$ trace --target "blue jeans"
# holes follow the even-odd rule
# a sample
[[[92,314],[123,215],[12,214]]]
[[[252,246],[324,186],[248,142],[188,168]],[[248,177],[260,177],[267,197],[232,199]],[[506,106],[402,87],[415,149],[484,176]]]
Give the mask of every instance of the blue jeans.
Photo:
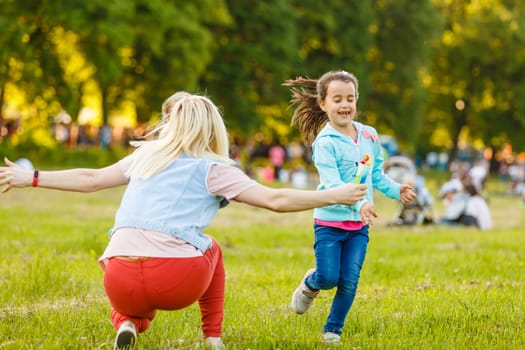
[[[330,332],[341,334],[346,317],[354,301],[362,267],[366,254],[369,239],[368,232],[369,226],[363,226],[360,230],[352,231],[346,231],[341,229],[314,224],[315,239],[314,248],[316,260],[316,271],[305,279],[306,286],[314,290],[326,290],[337,287],[328,318],[323,328],[323,332]]]

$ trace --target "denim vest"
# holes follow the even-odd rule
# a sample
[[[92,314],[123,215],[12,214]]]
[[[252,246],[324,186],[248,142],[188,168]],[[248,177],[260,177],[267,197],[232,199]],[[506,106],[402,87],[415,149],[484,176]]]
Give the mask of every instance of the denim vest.
[[[119,208],[115,217],[115,223],[110,232],[111,236],[118,228],[127,227],[140,228],[165,233],[181,239],[193,245],[203,252],[211,246],[211,239],[203,234],[203,230],[209,225],[220,207],[224,205],[225,199],[209,193],[207,187],[207,179],[210,168],[217,161],[181,156],[160,172],[146,179],[131,179],[124,194]]]

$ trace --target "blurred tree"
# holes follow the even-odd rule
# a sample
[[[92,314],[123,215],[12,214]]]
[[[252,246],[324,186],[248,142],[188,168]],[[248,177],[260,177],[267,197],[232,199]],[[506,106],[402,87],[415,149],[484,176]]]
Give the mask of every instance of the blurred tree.
[[[78,35],[77,42],[78,47],[88,62],[95,68],[91,78],[96,81],[100,92],[102,119],[103,124],[107,126],[110,107],[116,106],[124,99],[123,90],[119,84],[124,73],[124,62],[127,53],[126,49],[132,46],[135,26],[134,21],[135,12],[134,2],[125,0],[115,0],[110,2],[103,0],[82,1],[78,0],[71,0],[63,4],[63,8],[51,17],[59,20],[67,31],[73,31]]]
[[[233,21],[228,27],[212,28],[215,34],[216,54],[208,70],[199,83],[222,108],[227,125],[232,130],[239,130],[245,135],[259,129],[268,112],[279,118],[286,105],[283,101],[284,94],[279,84],[288,77],[289,69],[296,61],[297,44],[292,9],[288,0],[251,1],[237,0],[227,0],[226,2]]]
[[[456,157],[461,136],[466,134],[470,140],[480,139],[486,145],[498,148],[508,141],[522,150],[525,145],[525,141],[522,135],[525,128],[525,89],[521,83],[524,77],[525,53],[525,13],[522,1],[512,2],[493,0],[482,2],[456,1],[449,6],[442,6],[441,10],[447,20],[447,25],[442,37],[440,46],[433,60],[432,78],[430,87],[432,96],[428,108],[427,128],[422,136],[432,141],[438,132],[451,141],[449,146],[451,160]]]
[[[322,2],[310,0],[293,1],[298,30],[299,50],[296,65],[291,68],[292,78],[299,75],[317,78],[324,73],[331,70],[346,70],[355,74],[359,80],[361,97],[365,103],[369,88],[368,69],[366,57],[369,49],[373,42],[373,34],[370,29],[374,19],[374,13],[370,0],[349,3],[344,0],[338,0],[327,2]]]
[[[0,20],[0,128],[2,127],[4,117],[3,113],[7,86],[9,82],[17,82],[20,78],[19,72],[21,64],[31,56],[32,47],[27,44],[29,40],[29,35],[32,31],[32,23],[25,18],[25,12],[28,10],[19,6],[13,1],[1,3]]]
[[[62,26],[58,26],[52,29],[52,40],[55,45],[60,64],[63,70],[64,78],[68,88],[69,94],[68,98],[62,98],[59,102],[62,107],[71,117],[73,122],[78,122],[79,115],[81,110],[84,105],[84,99],[89,93],[85,87],[91,81],[95,67],[87,61],[83,54],[79,51],[78,42],[78,36],[75,32],[67,31]]]
[[[75,119],[94,80],[100,95],[103,123],[107,123],[110,111],[132,100],[139,122],[146,122],[158,111],[163,100],[176,90],[201,91],[211,96],[223,110],[227,125],[234,135],[250,136],[257,132],[279,137],[295,131],[289,129],[290,111],[286,109],[290,94],[281,84],[284,80],[298,76],[317,77],[328,70],[345,69],[356,74],[360,82],[359,108],[364,122],[375,126],[380,132],[393,134],[401,144],[401,149],[410,153],[429,150],[437,146],[455,151],[460,138],[467,137],[497,147],[509,141],[519,149],[525,148],[525,140],[522,136],[525,125],[525,86],[521,85],[525,72],[525,7],[522,0],[450,1],[367,0],[356,2],[338,0],[322,3],[311,0],[274,0],[263,2],[251,2],[240,0],[152,1],[140,0],[90,1],[70,0],[66,2],[1,0],[0,5],[0,106],[4,107],[6,92],[15,89],[22,92],[32,108],[32,125],[46,125],[49,117],[63,107]],[[0,122],[5,108],[0,108]]]
[[[60,102],[70,101],[72,97],[71,90],[65,79],[65,75],[54,40],[54,28],[59,24],[49,10],[49,4],[38,1],[25,1],[21,3],[13,1],[2,1],[0,15],[0,108],[0,128],[3,120],[2,110],[5,105],[5,99],[6,90],[11,83],[19,92],[23,94],[26,101],[32,101],[33,113],[25,117],[35,120],[31,123],[25,123],[35,129],[47,127],[46,122],[48,117],[53,115],[59,111],[61,107]],[[57,7],[52,10],[57,11]]]
[[[373,34],[370,29],[374,19],[374,12],[370,0],[351,2],[343,0],[337,0],[326,2],[322,2],[311,0],[292,1],[296,20],[297,38],[299,48],[294,65],[290,67],[290,73],[287,79],[294,78],[300,76],[314,78],[318,78],[327,71],[336,70],[346,70],[355,74],[359,81],[359,101],[358,105],[359,111],[364,113],[366,120],[368,96],[370,86],[367,59],[368,51],[373,42]],[[291,110],[287,114],[288,125],[291,117]],[[291,94],[287,91],[286,99],[289,100]]]
[[[198,89],[198,82],[213,58],[214,40],[210,27],[220,28],[231,20],[223,1],[200,0],[196,1],[176,1],[168,3],[160,0],[137,0],[135,4],[134,39],[126,61],[126,73],[121,86],[126,88],[130,99],[134,100],[138,123],[148,122],[155,112],[160,112],[160,107],[163,101],[177,90],[186,90],[192,92]]]
[[[367,53],[367,61],[370,67],[370,79],[372,86],[369,98],[369,121],[383,133],[389,133],[395,136],[404,151],[410,154],[415,154],[416,146],[420,141],[418,137],[423,125],[426,91],[423,85],[423,78],[427,75],[432,56],[433,43],[439,36],[442,31],[442,20],[432,0],[415,1],[407,0],[374,0],[372,5],[376,11],[376,19],[372,26],[372,31],[374,35],[374,44]]]

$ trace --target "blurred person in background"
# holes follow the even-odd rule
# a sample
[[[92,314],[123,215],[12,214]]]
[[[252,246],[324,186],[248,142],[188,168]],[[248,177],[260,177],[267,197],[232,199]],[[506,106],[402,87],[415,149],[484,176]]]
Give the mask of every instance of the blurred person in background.
[[[480,192],[477,183],[468,176],[461,180],[456,178],[451,180],[443,185],[440,192],[440,197],[445,201],[445,210],[443,216],[437,223],[441,225],[462,226],[469,226],[478,228],[481,230],[491,230],[493,227],[492,216],[487,202]]]

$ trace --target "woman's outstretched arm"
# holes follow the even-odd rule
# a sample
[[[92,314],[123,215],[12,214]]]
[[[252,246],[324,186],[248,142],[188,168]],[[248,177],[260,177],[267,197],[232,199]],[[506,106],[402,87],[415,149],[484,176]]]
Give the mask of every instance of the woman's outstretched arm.
[[[122,171],[122,165],[118,163],[102,168],[97,169],[81,168],[51,171],[38,171],[38,179],[34,179],[35,171],[25,169],[4,157],[5,167],[0,167],[0,185],[3,194],[13,188],[21,188],[31,186],[67,191],[84,192],[91,192],[127,184],[127,180]]]
[[[276,188],[272,188],[259,184],[249,188],[238,195],[234,199],[239,202],[271,210],[277,212],[292,212],[299,211],[336,204],[341,204],[352,205],[363,198],[366,193],[367,185],[346,184],[336,188],[320,191]]]

